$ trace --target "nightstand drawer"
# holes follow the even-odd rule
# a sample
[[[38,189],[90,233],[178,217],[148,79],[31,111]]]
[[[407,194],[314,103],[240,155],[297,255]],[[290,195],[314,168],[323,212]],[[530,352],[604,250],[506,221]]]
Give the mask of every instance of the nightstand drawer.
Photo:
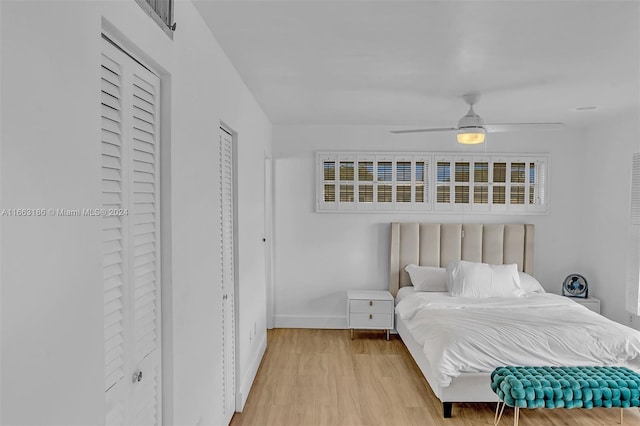
[[[350,300],[350,313],[385,313],[393,312],[394,308],[394,302],[391,300]]]
[[[360,313],[351,313],[349,319],[349,327],[359,329],[371,328],[374,329],[382,329],[393,328],[393,318],[392,314],[386,313],[374,313],[370,314]]]

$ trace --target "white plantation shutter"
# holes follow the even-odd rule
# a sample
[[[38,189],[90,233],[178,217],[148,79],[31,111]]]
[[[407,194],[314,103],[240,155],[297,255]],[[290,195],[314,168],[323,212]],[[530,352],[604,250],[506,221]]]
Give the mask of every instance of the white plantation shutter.
[[[317,161],[318,161],[317,172],[318,191],[317,196],[317,204],[319,209],[333,210],[337,208],[336,194],[337,174],[336,170],[337,160],[337,155],[319,155]]]
[[[547,161],[545,158],[531,158],[528,160],[526,180],[526,196],[527,210],[532,212],[539,211],[546,211],[547,207],[546,187]]]
[[[221,256],[221,283],[223,296],[222,305],[222,352],[223,368],[222,399],[224,416],[226,421],[230,421],[235,409],[235,346],[234,283],[234,219],[233,158],[233,148],[232,137],[225,129],[220,128],[220,214],[221,238],[220,242]]]
[[[538,198],[537,202],[541,205],[545,206],[547,202],[545,189],[546,187],[546,176],[547,166],[545,161],[538,161],[537,172],[538,170],[537,176],[537,180]]]
[[[102,207],[111,214],[102,217],[103,227],[103,273],[105,297],[105,378],[106,424],[160,424],[160,328],[159,201],[158,143],[159,139],[159,78],[106,40],[104,46],[102,73]]]
[[[132,188],[130,202],[130,216],[131,224],[130,235],[133,278],[133,307],[135,344],[134,359],[135,368],[144,374],[142,381],[134,385],[134,424],[159,424],[160,413],[159,408],[160,329],[161,323],[160,313],[159,216],[158,130],[159,78],[139,65],[134,71],[132,83],[132,109],[131,136],[132,160],[130,164]]]
[[[416,156],[415,159],[416,168],[415,170],[416,180],[415,195],[414,200],[418,208],[431,209],[431,158],[428,156]],[[420,207],[421,203],[425,207]]]
[[[125,216],[102,216],[103,257],[104,313],[105,363],[105,391],[109,391],[125,378],[124,364],[125,360],[125,325],[128,321],[128,298],[126,294],[123,233]],[[120,209],[124,207],[122,166],[123,160],[122,95],[122,78],[120,65],[103,53],[101,70],[102,78],[101,106],[102,116],[101,142],[102,154],[102,207],[106,209]],[[109,423],[121,423],[123,419],[123,402],[116,402],[108,411],[107,416]]]
[[[490,176],[491,161],[490,157],[476,156],[478,157],[474,157],[471,165],[470,176],[471,181],[469,198],[471,210],[475,212],[485,212],[490,211],[490,198],[491,193]]]
[[[626,310],[636,315],[640,315],[640,153],[633,154],[632,172],[631,193],[629,235],[629,254],[627,266],[627,287]]]
[[[132,139],[133,157],[132,166],[133,196],[130,206],[131,210],[133,242],[133,272],[134,272],[136,357],[138,362],[142,360],[158,347],[158,332],[159,328],[158,303],[159,290],[158,281],[159,276],[158,253],[158,233],[157,184],[159,180],[157,174],[157,150],[156,117],[157,93],[153,83],[157,81],[157,77],[143,69],[138,69],[133,78],[133,114]]]

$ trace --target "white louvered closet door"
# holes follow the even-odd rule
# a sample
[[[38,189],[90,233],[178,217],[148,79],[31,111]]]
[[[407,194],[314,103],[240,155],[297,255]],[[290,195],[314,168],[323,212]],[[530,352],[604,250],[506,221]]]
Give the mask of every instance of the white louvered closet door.
[[[233,150],[232,135],[221,127],[220,133],[220,206],[221,242],[221,283],[223,296],[222,301],[222,329],[223,341],[222,348],[223,370],[223,410],[225,424],[229,423],[235,411],[235,346],[234,301],[234,207],[233,172]]]
[[[105,424],[110,425],[161,425],[160,388],[160,349],[160,266],[158,141],[159,137],[159,78],[104,39],[102,61],[102,139],[102,207],[108,214],[102,216],[103,242],[105,371]]]

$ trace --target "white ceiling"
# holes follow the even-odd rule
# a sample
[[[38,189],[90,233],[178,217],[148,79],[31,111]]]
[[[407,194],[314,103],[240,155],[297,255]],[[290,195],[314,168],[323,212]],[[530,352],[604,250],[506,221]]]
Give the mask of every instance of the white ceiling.
[[[638,1],[365,1],[229,1],[195,0],[196,5],[214,35],[244,80],[274,124],[350,124],[412,126],[454,126],[467,109],[460,96],[468,92],[480,92],[481,98],[475,109],[487,122],[561,121],[571,126],[580,126],[640,105],[640,14]],[[597,106],[595,111],[577,112],[576,107]]]

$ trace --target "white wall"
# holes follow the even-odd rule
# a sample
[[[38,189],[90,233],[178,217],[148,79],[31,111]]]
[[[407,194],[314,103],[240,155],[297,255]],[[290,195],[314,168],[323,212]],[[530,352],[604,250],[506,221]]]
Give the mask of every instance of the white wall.
[[[583,144],[585,164],[580,168],[584,171],[583,195],[585,200],[582,216],[582,234],[580,243],[583,248],[583,257],[580,263],[580,269],[588,280],[592,294],[601,300],[601,310],[604,315],[624,324],[630,324],[630,314],[625,311],[628,230],[630,206],[630,191],[632,154],[640,151],[640,117],[638,111],[629,111],[613,120],[593,126],[588,130]],[[636,316],[633,326],[640,326]]]
[[[275,126],[273,140],[275,191],[275,285],[274,306],[276,327],[317,327],[346,328],[346,290],[351,289],[387,289],[388,283],[389,221],[414,221],[483,223],[500,222],[525,222],[536,224],[535,275],[548,291],[559,293],[562,281],[567,274],[577,271],[582,264],[579,243],[582,233],[581,222],[575,218],[582,204],[582,189],[583,137],[580,131],[541,132],[521,135],[511,133],[489,134],[487,143],[479,147],[467,148],[468,152],[534,152],[551,154],[549,215],[499,215],[411,213],[400,214],[358,213],[315,213],[315,152],[319,150],[418,151],[460,151],[463,147],[456,143],[453,134],[423,134],[391,135],[386,127],[364,126]]]
[[[216,150],[220,120],[238,132],[239,304],[239,336],[238,379],[247,388],[266,344],[262,188],[264,157],[271,149],[271,125],[189,1],[176,1],[175,18],[178,25],[173,42],[131,1],[2,1],[1,19],[2,84],[1,113],[0,190],[2,208],[92,208],[100,206],[100,147],[99,140],[100,58],[102,19],[109,21],[123,36],[119,39],[161,70],[166,96],[164,119],[169,126],[162,142],[170,155],[171,168],[163,189],[170,212],[170,264],[166,271],[170,286],[172,328],[167,330],[170,357],[165,358],[171,374],[163,379],[174,390],[166,395],[171,404],[165,424],[218,424],[222,415],[219,390],[221,381],[219,247]],[[100,222],[93,218],[24,218],[2,217],[1,272],[1,424],[103,424],[103,342]],[[257,336],[249,342],[249,328],[256,325]]]

